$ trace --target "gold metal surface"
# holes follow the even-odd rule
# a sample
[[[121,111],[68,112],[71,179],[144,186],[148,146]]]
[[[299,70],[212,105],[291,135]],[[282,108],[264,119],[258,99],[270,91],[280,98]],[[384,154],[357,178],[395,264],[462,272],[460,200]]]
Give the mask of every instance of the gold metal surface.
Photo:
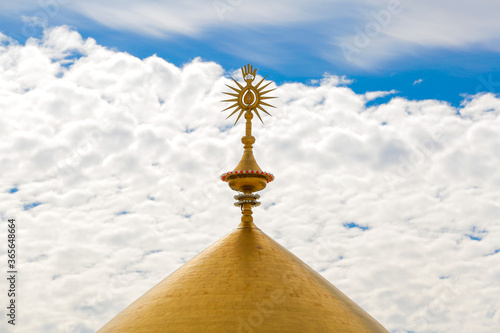
[[[242,224],[235,230],[205,250],[158,284],[120,313],[102,328],[97,333],[143,333],[190,332],[196,333],[213,332],[221,333],[250,332],[315,333],[330,332],[360,333],[369,332],[388,332],[374,319],[325,279],[288,251],[258,229],[250,222]]]
[[[222,111],[234,108],[233,112],[227,118],[239,112],[235,125],[243,113],[245,114],[246,124],[245,136],[241,138],[244,145],[244,153],[239,163],[231,174],[226,174],[222,176],[222,181],[227,181],[231,189],[247,194],[259,191],[265,188],[269,182],[273,180],[274,176],[263,172],[257,163],[253,154],[253,146],[255,139],[252,135],[252,125],[253,111],[263,123],[258,109],[270,115],[263,106],[275,107],[263,101],[274,97],[262,96],[275,89],[263,90],[273,82],[270,82],[261,87],[259,86],[263,83],[267,76],[254,86],[252,84],[256,77],[257,69],[254,69],[252,65],[247,65],[240,69],[247,86],[243,86],[232,78],[238,88],[227,86],[236,92],[224,93],[235,97],[222,102],[236,102]],[[251,220],[251,214],[247,214],[245,219]],[[242,211],[245,211],[243,204],[241,204]]]
[[[227,93],[235,98],[236,103],[228,108],[236,108],[230,116],[240,110],[237,121],[244,111],[246,122],[246,135],[241,139],[244,146],[243,157],[236,168],[220,177],[234,190],[240,192],[235,198],[242,211],[241,222],[237,229],[221,239],[174,272],[121,312],[97,332],[102,333],[160,333],[173,332],[177,333],[234,332],[330,333],[335,332],[343,333],[388,332],[374,319],[320,275],[287,250],[266,235],[253,224],[252,207],[258,206],[259,194],[252,193],[263,189],[275,177],[260,169],[253,155],[254,138],[251,132],[252,110],[260,117],[257,109],[265,111],[261,105],[266,105],[263,89],[269,84],[259,88],[265,77],[254,88],[252,84],[257,70],[248,65],[241,69],[247,85],[243,87],[237,82],[239,89],[231,88],[239,94]]]
[[[263,101],[266,99],[271,99],[276,97],[263,96],[276,88],[262,91],[273,82],[272,81],[261,87],[260,86],[266,78],[267,76],[262,79],[257,85],[253,86],[251,82],[255,81],[257,69],[253,69],[253,65],[247,65],[241,68],[242,74],[247,86],[243,86],[235,80],[231,78],[236,84],[237,88],[226,85],[237,93],[229,92],[225,92],[223,93],[235,97],[231,99],[223,100],[223,102],[236,102],[222,111],[225,111],[234,108],[231,114],[226,118],[228,118],[235,114],[239,111],[235,124],[237,123],[243,113],[248,113],[255,112],[259,119],[263,122],[258,110],[259,109],[265,113],[270,115],[264,108],[263,106],[275,107]],[[251,135],[248,131],[246,135]],[[247,122],[247,131],[248,127],[249,122]]]

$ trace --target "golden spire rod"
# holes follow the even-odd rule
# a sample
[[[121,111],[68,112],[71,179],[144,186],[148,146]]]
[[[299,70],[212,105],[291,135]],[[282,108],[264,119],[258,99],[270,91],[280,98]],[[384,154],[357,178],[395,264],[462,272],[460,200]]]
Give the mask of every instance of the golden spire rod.
[[[244,145],[244,151],[243,156],[236,168],[232,171],[226,173],[221,176],[222,180],[229,183],[230,188],[241,193],[235,196],[236,201],[235,205],[241,207],[242,211],[242,226],[247,226],[252,225],[252,207],[260,205],[257,199],[261,196],[252,193],[264,189],[268,183],[274,180],[274,176],[261,170],[256,161],[253,154],[253,146],[255,139],[252,135],[252,121],[254,111],[263,124],[262,118],[259,113],[258,109],[269,115],[271,114],[265,110],[264,106],[275,107],[263,101],[274,97],[263,96],[276,88],[262,91],[272,83],[272,81],[260,87],[267,76],[263,77],[255,86],[252,84],[256,77],[257,69],[254,69],[252,65],[246,65],[240,69],[247,85],[243,86],[231,77],[236,84],[238,88],[226,85],[235,92],[225,92],[223,93],[235,97],[230,99],[224,100],[221,102],[233,102],[235,103],[223,110],[224,111],[234,108],[226,119],[239,112],[235,122],[235,125],[243,114],[246,120],[245,135],[241,138]]]

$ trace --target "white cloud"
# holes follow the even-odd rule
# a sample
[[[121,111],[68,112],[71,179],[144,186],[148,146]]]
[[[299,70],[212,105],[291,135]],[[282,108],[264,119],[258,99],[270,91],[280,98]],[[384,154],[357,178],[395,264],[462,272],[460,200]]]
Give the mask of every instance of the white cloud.
[[[396,94],[397,92],[396,90],[393,90],[389,91],[370,91],[365,93],[364,95],[366,99],[366,101],[370,101],[375,99],[391,95]]]
[[[500,3],[484,0],[462,3],[458,6],[451,0],[437,2],[429,0],[419,1],[393,0],[383,3],[371,0],[343,1],[333,1],[318,0],[305,2],[301,1],[234,1],[226,0],[181,2],[152,0],[137,2],[126,0],[104,2],[95,0],[79,1],[58,0],[43,2],[31,0],[20,2],[6,2],[0,6],[4,15],[17,15],[29,13],[35,17],[31,24],[45,26],[59,22],[63,16],[74,17],[75,13],[113,29],[162,38],[167,38],[181,35],[202,39],[233,29],[242,37],[226,45],[219,40],[215,46],[243,57],[253,53],[252,58],[259,58],[267,63],[279,63],[282,59],[281,47],[276,50],[274,58],[266,52],[267,48],[276,48],[275,44],[283,41],[283,36],[277,35],[284,26],[290,31],[301,31],[294,41],[294,49],[312,49],[315,56],[320,52],[325,58],[340,64],[348,64],[374,70],[391,60],[430,50],[500,51],[498,40],[500,25],[496,15],[500,9]],[[270,31],[264,38],[247,38],[249,31],[255,32],[255,27],[262,27]],[[34,29],[29,24],[23,28],[23,34]]]
[[[232,192],[217,176],[235,167],[241,156],[244,125],[224,120],[219,101],[229,81],[220,65],[196,59],[179,68],[156,56],[141,60],[128,54],[109,50],[62,26],[48,31],[42,40],[31,39],[24,46],[8,41],[0,49],[0,130],[4,138],[0,142],[0,216],[18,220],[20,256],[19,332],[92,332],[168,274],[236,226],[240,215],[232,205]],[[491,93],[468,97],[459,109],[439,100],[411,101],[397,97],[381,105],[366,107],[366,101],[395,92],[354,93],[342,78],[331,75],[314,86],[291,82],[277,87],[273,117],[265,117],[265,125],[255,123],[255,154],[260,166],[278,177],[262,194],[263,206],[255,210],[255,222],[267,233],[321,273],[392,331],[439,332],[490,332],[500,324],[497,296],[499,268],[500,165],[500,99]],[[41,203],[28,210],[23,207],[34,203]]]
[[[414,81],[413,83],[414,87],[416,85],[418,85],[423,82],[423,79],[418,79]]]

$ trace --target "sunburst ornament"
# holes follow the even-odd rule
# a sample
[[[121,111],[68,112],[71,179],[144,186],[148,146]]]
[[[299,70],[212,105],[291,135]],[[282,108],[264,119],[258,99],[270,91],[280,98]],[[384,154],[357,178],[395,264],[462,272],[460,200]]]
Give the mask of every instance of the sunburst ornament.
[[[230,188],[244,194],[243,196],[238,195],[234,198],[238,200],[236,205],[241,206],[243,211],[242,223],[251,221],[251,207],[258,205],[258,196],[253,193],[264,189],[268,183],[274,181],[274,176],[271,174],[262,170],[257,163],[253,154],[253,145],[255,142],[255,138],[252,134],[252,125],[253,113],[255,113],[262,122],[259,110],[269,115],[263,106],[275,107],[263,101],[274,97],[262,96],[275,89],[264,90],[273,82],[267,83],[261,87],[267,76],[263,78],[256,86],[252,84],[256,77],[257,70],[250,65],[246,65],[241,69],[246,86],[243,86],[233,79],[237,86],[236,88],[228,85],[234,92],[228,92],[224,93],[234,97],[233,98],[222,102],[235,102],[223,111],[234,108],[228,118],[239,112],[238,116],[235,122],[235,125],[243,114],[246,120],[245,131],[245,135],[240,139],[244,146],[244,150],[242,158],[234,170],[224,173],[221,177],[222,181],[227,182]]]
[[[257,69],[253,69],[253,65],[247,65],[241,68],[242,74],[247,86],[243,86],[231,77],[231,79],[236,83],[237,88],[228,85],[227,86],[236,92],[225,92],[223,93],[235,97],[231,99],[224,100],[221,102],[236,102],[222,111],[233,109],[231,114],[226,119],[237,113],[239,111],[235,124],[237,123],[243,113],[248,112],[255,112],[259,119],[263,122],[258,110],[258,109],[271,116],[271,114],[265,110],[263,106],[274,107],[274,106],[263,101],[267,99],[277,98],[275,97],[262,96],[276,89],[263,90],[270,85],[272,81],[261,87],[259,86],[263,83],[267,76],[263,77],[261,81],[254,86],[252,84],[256,77]]]

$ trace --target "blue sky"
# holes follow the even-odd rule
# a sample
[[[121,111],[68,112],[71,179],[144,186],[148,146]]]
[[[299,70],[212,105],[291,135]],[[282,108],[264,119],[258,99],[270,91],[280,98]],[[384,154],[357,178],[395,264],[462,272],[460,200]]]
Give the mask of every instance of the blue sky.
[[[497,92],[500,87],[499,35],[500,24],[494,14],[500,11],[499,4],[488,1],[471,3],[442,1],[437,4],[430,1],[397,1],[377,2],[368,0],[350,1],[313,1],[306,4],[299,1],[273,1],[216,0],[211,2],[193,1],[185,4],[169,1],[149,1],[137,2],[122,0],[103,5],[97,1],[46,0],[0,5],[1,13],[0,32],[21,42],[32,36],[39,37],[46,26],[69,25],[85,37],[92,37],[100,44],[143,58],[155,54],[178,66],[200,56],[204,61],[215,61],[229,71],[250,62],[278,83],[293,81],[306,82],[321,78],[324,73],[345,76],[353,82],[349,86],[357,93],[379,90],[398,90],[396,95],[416,100],[427,99],[444,100],[457,107],[465,96],[483,92]],[[377,101],[384,102],[391,96]]]
[[[255,0],[175,1],[27,0],[0,4],[0,217],[19,220],[20,268],[22,275],[19,326],[9,331],[1,321],[0,332],[92,333],[158,282],[237,226],[241,216],[232,192],[218,176],[234,168],[241,157],[244,126],[220,113],[230,74],[249,62],[277,83],[271,115],[254,124],[255,156],[261,168],[277,177],[261,194],[262,205],[254,211],[254,220],[261,229],[333,283],[393,333],[466,332],[491,333],[500,327],[499,283],[500,271],[500,95],[499,1],[401,1],[396,9],[389,7],[398,3],[369,0],[343,1]],[[6,257],[6,248],[0,248],[0,257]]]

